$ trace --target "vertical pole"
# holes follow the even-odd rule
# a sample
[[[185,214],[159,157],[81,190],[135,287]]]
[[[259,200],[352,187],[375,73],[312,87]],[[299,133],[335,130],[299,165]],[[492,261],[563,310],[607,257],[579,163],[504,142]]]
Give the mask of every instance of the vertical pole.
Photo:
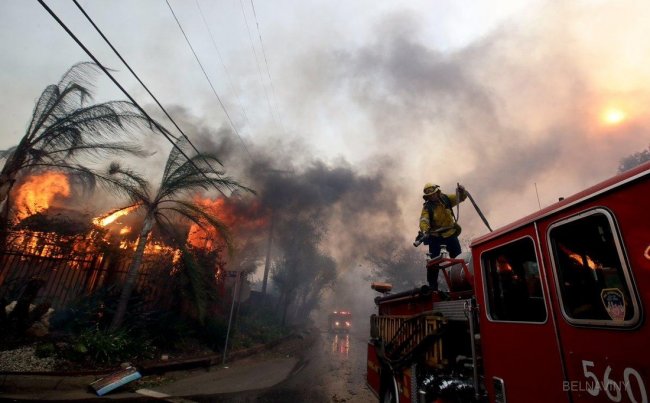
[[[237,324],[237,318],[239,317],[239,313],[241,304],[241,298],[242,290],[244,283],[246,279],[240,273],[239,281],[240,285],[238,291],[236,295],[236,308],[234,313],[233,322],[233,327],[235,332],[238,329]]]
[[[235,302],[237,298],[237,291],[239,283],[240,273],[238,270],[236,273],[235,287],[234,285],[233,295],[230,313],[227,331],[224,349],[223,356],[223,360],[222,364],[226,363],[227,354],[227,350],[229,337],[233,315]]]
[[[476,401],[481,401],[481,392],[479,388],[478,360],[475,333],[475,321],[477,314],[478,308],[475,304],[475,300],[469,300],[464,303],[464,310],[469,322],[470,343],[472,356],[473,378],[473,384]]]
[[[264,272],[262,287],[262,297],[264,298],[266,295],[268,276],[270,268],[272,242],[275,217],[274,209],[273,211],[272,209],[271,214],[268,239],[267,248],[266,258]]]

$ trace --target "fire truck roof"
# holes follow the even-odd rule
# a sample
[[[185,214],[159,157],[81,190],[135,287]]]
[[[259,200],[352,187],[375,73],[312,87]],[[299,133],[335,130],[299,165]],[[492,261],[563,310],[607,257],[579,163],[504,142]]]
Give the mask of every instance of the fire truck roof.
[[[533,213],[496,230],[479,237],[473,240],[470,246],[472,248],[490,240],[547,216],[555,213],[596,196],[602,194],[629,183],[639,180],[644,177],[650,175],[650,161],[606,180],[551,205],[537,212]]]

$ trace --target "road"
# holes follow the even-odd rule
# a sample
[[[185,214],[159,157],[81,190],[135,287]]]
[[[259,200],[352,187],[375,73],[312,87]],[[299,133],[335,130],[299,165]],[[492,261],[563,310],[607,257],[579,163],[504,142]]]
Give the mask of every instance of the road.
[[[349,334],[332,334],[314,329],[284,341],[273,348],[253,356],[211,368],[172,372],[163,375],[146,377],[117,391],[107,394],[104,398],[127,401],[165,401],[177,403],[196,402],[266,402],[299,403],[306,402],[361,403],[377,401],[365,384],[367,332],[361,331]],[[59,401],[97,401],[97,397],[87,387],[87,383],[80,384],[75,380],[65,378],[52,388],[35,379],[32,387],[15,389],[10,393],[0,394],[0,400]],[[72,382],[64,388],[61,383]]]
[[[184,399],[201,402],[316,402],[352,403],[373,402],[377,400],[365,385],[366,353],[367,333],[331,334],[325,332],[320,332],[314,335],[312,344],[298,355],[298,360],[292,371],[285,380],[273,386],[244,392],[222,393],[197,396],[188,396]],[[251,376],[260,376],[260,374],[251,374]]]

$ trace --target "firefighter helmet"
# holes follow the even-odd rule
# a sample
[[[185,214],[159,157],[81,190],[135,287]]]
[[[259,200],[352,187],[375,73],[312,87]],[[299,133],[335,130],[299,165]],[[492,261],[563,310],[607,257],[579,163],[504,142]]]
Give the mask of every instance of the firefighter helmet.
[[[440,187],[437,185],[430,183],[426,183],[423,190],[424,196],[428,196],[440,191]]]

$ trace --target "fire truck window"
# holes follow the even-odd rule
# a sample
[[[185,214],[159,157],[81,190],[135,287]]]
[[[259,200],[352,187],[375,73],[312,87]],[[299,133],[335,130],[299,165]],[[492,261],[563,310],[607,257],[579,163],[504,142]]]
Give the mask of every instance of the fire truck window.
[[[482,264],[485,275],[489,314],[492,320],[505,321],[544,322],[546,318],[546,309],[542,292],[538,265],[533,241],[529,238],[524,238],[482,254]]]
[[[636,317],[622,262],[616,246],[610,222],[604,213],[594,213],[579,219],[567,222],[551,229],[550,238],[564,313],[571,319],[595,321],[617,322],[622,323]]]

